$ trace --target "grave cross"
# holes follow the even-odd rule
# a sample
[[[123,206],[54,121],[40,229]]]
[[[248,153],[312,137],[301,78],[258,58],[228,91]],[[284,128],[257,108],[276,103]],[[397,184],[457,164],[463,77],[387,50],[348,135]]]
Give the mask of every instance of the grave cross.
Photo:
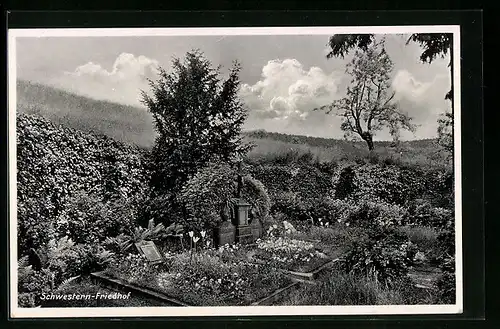
[[[240,158],[238,161],[238,168],[237,185],[237,193],[236,197],[239,199],[241,199],[241,195],[243,182],[242,178],[241,169],[241,164],[242,162]]]

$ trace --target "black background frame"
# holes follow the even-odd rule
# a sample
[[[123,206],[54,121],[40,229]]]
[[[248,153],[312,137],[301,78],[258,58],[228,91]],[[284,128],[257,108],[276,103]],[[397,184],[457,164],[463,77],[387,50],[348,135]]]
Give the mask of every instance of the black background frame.
[[[51,11],[13,11],[6,14],[7,28],[43,28],[184,27],[321,26],[345,26],[434,25],[460,25],[461,85],[462,201],[463,281],[464,313],[453,315],[331,316],[277,316],[253,317],[249,316],[225,317],[122,318],[118,321],[101,323],[107,327],[129,328],[137,324],[136,320],[147,321],[148,326],[202,326],[206,327],[223,328],[229,325],[274,327],[284,325],[288,327],[337,325],[351,328],[365,327],[398,328],[409,325],[406,320],[417,321],[416,326],[430,328],[446,328],[452,320],[460,320],[460,327],[473,328],[471,320],[485,318],[484,184],[483,117],[483,16],[481,11],[368,11],[364,12],[318,11],[176,11]],[[68,319],[40,319],[37,325],[44,326],[65,327],[96,326],[107,318],[81,318],[76,321]],[[3,195],[0,206],[7,220],[1,222],[0,231],[8,242],[9,223],[8,193]],[[7,306],[10,301],[10,288],[2,285],[1,297]],[[10,319],[10,325],[28,326],[30,320],[20,319]],[[2,137],[8,137],[7,123],[8,109],[1,126]],[[2,283],[8,279],[9,266],[2,266]],[[7,265],[9,244],[2,256],[2,263]],[[7,154],[7,143],[0,143],[2,154]],[[2,312],[8,319],[10,312],[9,308]],[[162,321],[176,321],[167,325]],[[7,187],[7,178],[1,182]],[[6,157],[2,164],[7,165]],[[4,102],[5,110],[9,107]]]

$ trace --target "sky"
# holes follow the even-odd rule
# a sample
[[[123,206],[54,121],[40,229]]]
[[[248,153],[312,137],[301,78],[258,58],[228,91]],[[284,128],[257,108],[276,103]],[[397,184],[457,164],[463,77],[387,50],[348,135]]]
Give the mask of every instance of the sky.
[[[16,63],[17,79],[26,80],[49,85],[92,98],[136,106],[146,110],[140,102],[140,91],[150,91],[147,79],[156,79],[158,66],[170,71],[172,58],[183,58],[189,50],[200,49],[214,66],[221,65],[223,74],[227,72],[235,59],[242,63],[240,97],[250,112],[244,128],[329,138],[343,138],[343,133],[340,128],[341,118],[335,115],[311,110],[345,96],[346,87],[351,79],[345,72],[345,67],[352,57],[326,59],[328,35],[267,35],[223,36],[210,35],[206,36],[163,36],[91,37],[17,37],[16,42]],[[388,34],[384,36],[386,49],[394,64],[391,81],[401,111],[408,113],[418,127],[415,133],[401,132],[402,139],[408,140],[437,137],[437,118],[450,108],[450,102],[443,99],[450,86],[449,58],[438,59],[431,64],[420,63],[419,56],[422,50],[417,44],[406,45],[407,35]],[[381,131],[375,136],[376,140],[390,140],[389,131]]]

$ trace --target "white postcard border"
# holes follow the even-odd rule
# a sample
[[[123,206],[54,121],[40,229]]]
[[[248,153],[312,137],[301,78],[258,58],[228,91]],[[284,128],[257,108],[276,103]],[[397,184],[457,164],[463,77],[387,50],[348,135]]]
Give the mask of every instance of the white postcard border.
[[[462,246],[461,135],[460,62],[460,27],[456,25],[434,25],[430,26],[381,26],[319,27],[264,27],[172,28],[88,28],[66,29],[62,28],[46,29],[8,29],[8,76],[9,86],[8,91],[9,113],[8,124],[9,134],[8,138],[9,156],[9,190],[10,202],[9,206],[10,222],[10,298],[10,317],[15,318],[128,317],[155,317],[232,316],[332,315],[392,315],[415,314],[455,314],[463,312],[463,279]],[[196,36],[265,35],[320,35],[345,34],[348,33],[399,34],[426,33],[453,33],[454,77],[454,159],[455,191],[456,305],[384,305],[362,306],[249,306],[239,307],[235,306],[221,307],[143,307],[69,308],[18,308],[17,303],[17,212],[12,210],[17,208],[16,171],[17,173],[16,153],[16,38],[33,37],[114,37],[137,36]]]

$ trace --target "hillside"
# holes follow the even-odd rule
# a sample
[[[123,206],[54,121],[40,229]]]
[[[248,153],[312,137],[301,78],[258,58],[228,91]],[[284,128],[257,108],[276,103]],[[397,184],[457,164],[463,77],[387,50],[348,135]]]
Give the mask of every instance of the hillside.
[[[37,114],[57,124],[62,124],[68,127],[87,132],[91,131],[104,134],[117,140],[138,145],[142,147],[150,147],[154,140],[154,133],[151,115],[144,109],[91,99],[47,86],[24,81],[17,81],[17,109],[18,113]]]
[[[17,86],[18,105],[18,113],[37,114],[55,123],[86,132],[90,131],[106,135],[116,140],[148,148],[152,146],[155,134],[152,123],[152,116],[144,109],[103,101],[91,99],[47,86],[24,81],[18,81]],[[355,143],[343,140],[291,135],[256,130],[244,132],[245,140],[256,145],[249,155],[252,159],[267,160],[282,156],[290,156],[291,152],[297,157],[307,152],[320,161],[334,161],[343,159],[364,158],[368,156],[368,152],[363,142]],[[434,140],[403,141],[397,149],[392,147],[390,142],[375,142],[376,152],[380,157],[423,165],[440,166],[448,164],[443,154],[437,148]]]

